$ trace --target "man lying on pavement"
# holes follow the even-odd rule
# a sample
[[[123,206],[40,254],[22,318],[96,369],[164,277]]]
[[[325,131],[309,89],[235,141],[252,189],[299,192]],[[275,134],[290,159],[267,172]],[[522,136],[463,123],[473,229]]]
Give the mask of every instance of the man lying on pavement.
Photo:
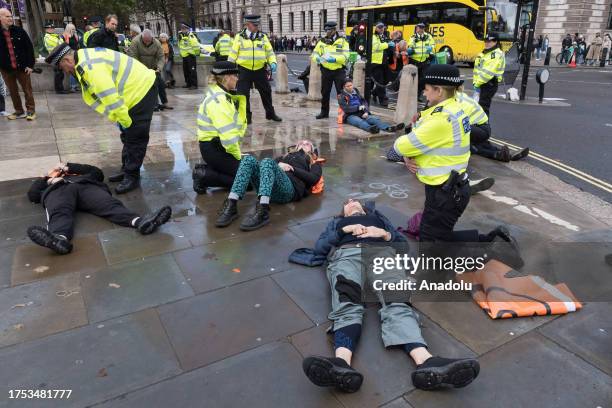
[[[99,216],[121,226],[136,228],[143,235],[151,234],[160,226],[170,219],[172,212],[170,207],[165,206],[153,213],[145,216],[141,216],[125,207],[122,202],[112,196],[108,187],[104,182],[104,173],[97,167],[84,164],[69,163],[65,164],[61,163],[49,171],[47,175],[35,180],[27,194],[31,202],[43,204],[47,214],[48,227],[34,226],[29,227],[27,233],[31,240],[38,245],[49,248],[59,254],[67,254],[71,252],[73,247],[71,241],[73,237],[75,211],[79,210]]]

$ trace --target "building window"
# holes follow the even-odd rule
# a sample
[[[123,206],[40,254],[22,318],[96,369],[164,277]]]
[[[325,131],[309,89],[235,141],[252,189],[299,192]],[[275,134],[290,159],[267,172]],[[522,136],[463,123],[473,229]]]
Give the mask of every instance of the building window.
[[[309,30],[312,31],[314,30],[313,25],[313,12],[311,9],[309,12]]]
[[[337,22],[339,26],[340,29],[344,29],[344,9],[342,8],[338,8],[337,11],[338,20]]]
[[[324,9],[322,11],[322,17],[321,24],[324,25],[327,21],[327,11],[328,10]],[[322,30],[322,27],[321,28]]]
[[[301,11],[301,30],[304,31],[306,30],[306,24],[305,11]]]
[[[289,13],[289,17],[290,31],[294,32],[294,14],[295,13],[291,12]]]
[[[611,3],[610,8],[608,21],[607,28],[608,30],[612,30],[612,5]]]
[[[229,12],[230,10],[229,2],[227,0],[226,2],[226,11]]]

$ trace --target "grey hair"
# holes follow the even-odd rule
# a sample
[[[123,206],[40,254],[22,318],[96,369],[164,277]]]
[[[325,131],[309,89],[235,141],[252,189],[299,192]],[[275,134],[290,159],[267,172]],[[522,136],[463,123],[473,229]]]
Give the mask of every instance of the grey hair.
[[[146,29],[144,30],[143,30],[141,35],[142,35],[143,38],[152,38],[154,37],[152,31],[150,29]]]
[[[164,39],[168,40],[169,38],[168,34],[166,33],[160,33],[159,36],[160,39]]]
[[[130,25],[130,31],[134,32],[138,34],[142,33],[141,32],[141,29],[139,25],[135,23],[134,23]]]

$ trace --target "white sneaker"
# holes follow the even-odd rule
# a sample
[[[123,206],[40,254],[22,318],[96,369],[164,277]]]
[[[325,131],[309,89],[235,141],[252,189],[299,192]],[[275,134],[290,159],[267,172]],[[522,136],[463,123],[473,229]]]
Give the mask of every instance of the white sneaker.
[[[5,117],[9,115],[9,113],[5,111],[0,111],[0,117]]]

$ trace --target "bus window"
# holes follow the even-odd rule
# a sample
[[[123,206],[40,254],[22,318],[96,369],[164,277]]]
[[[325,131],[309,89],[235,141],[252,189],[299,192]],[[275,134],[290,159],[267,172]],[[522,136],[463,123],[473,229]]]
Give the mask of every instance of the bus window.
[[[398,7],[393,10],[392,19],[392,24],[395,26],[400,26],[407,25],[409,22],[409,11],[407,7]]]
[[[374,15],[374,24],[379,23],[377,22],[382,22],[387,26],[391,23],[392,23],[390,18],[387,18],[388,14],[390,17],[390,13],[387,13],[387,10],[375,10]]]
[[[410,13],[410,24],[424,23],[425,25],[440,23],[440,10],[434,5],[420,6],[416,9],[416,13]]]
[[[367,19],[367,14],[369,13],[362,11],[349,11],[348,14],[347,21],[347,25],[348,27],[352,27]]]
[[[454,23],[468,27],[468,8],[464,7],[458,8],[449,8],[441,10],[442,14],[441,18],[443,22],[448,23]]]
[[[479,40],[484,40],[484,11],[478,11],[472,10],[470,22],[470,27],[475,36]]]
[[[518,7],[516,3],[510,0],[491,0],[487,2],[487,29],[489,32],[497,34],[501,40],[513,40],[514,32],[514,28]]]

